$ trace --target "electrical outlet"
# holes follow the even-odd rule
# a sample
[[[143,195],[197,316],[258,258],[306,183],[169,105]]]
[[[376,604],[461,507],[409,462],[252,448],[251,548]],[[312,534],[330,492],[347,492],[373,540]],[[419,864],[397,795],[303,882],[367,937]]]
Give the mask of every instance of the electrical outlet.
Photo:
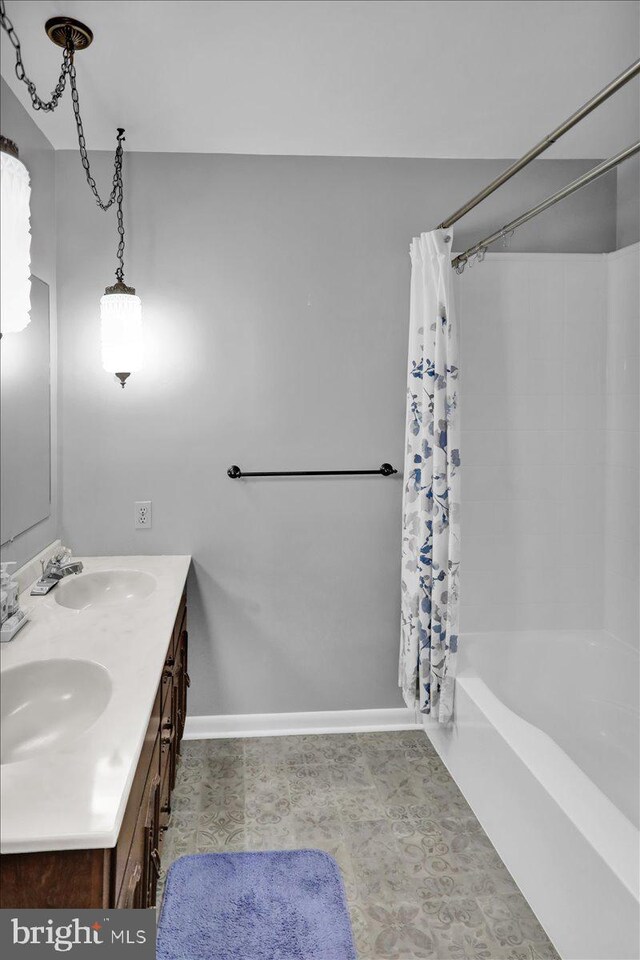
[[[135,529],[150,529],[152,525],[152,502],[150,501],[135,502],[135,524],[134,522]]]

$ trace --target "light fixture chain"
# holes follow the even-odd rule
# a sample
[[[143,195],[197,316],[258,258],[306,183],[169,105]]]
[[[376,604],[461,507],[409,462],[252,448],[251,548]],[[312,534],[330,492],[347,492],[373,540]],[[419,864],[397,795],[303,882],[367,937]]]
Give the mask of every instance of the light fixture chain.
[[[0,24],[7,34],[14,48],[16,57],[15,71],[17,78],[27,86],[34,109],[49,112],[55,110],[65,90],[67,77],[73,60],[73,48],[64,48],[63,59],[60,75],[57,83],[51,95],[51,99],[47,101],[42,100],[37,93],[35,84],[30,79],[26,73],[21,54],[21,45],[12,22],[7,15],[4,0],[0,0]]]
[[[119,238],[117,252],[118,266],[116,270],[116,277],[118,282],[124,282],[124,259],[125,237],[123,210],[123,194],[124,190],[123,185],[122,171],[123,157],[122,141],[124,138],[124,129],[118,128],[118,146],[116,152],[116,172],[118,179],[116,191],[117,209],[117,227]]]
[[[19,80],[27,86],[35,110],[53,111],[63,95],[68,76],[71,90],[71,95],[81,160],[87,182],[100,209],[106,212],[116,202],[118,239],[116,277],[118,282],[124,282],[124,259],[125,237],[123,209],[123,180],[122,176],[124,129],[118,129],[111,191],[107,200],[102,199],[91,171],[80,108],[74,59],[75,47],[71,26],[67,24],[65,28],[65,44],[60,77],[49,101],[43,101],[37,94],[35,85],[26,74],[22,59],[20,42],[12,22],[6,13],[5,0],[0,0],[0,24],[7,34],[14,48],[16,57],[15,72]]]
[[[16,57],[15,71],[18,79],[25,83],[30,93],[34,110],[54,111],[66,87],[67,75],[69,78],[75,119],[82,163],[88,183],[100,208],[106,212],[115,202],[118,184],[121,179],[122,149],[120,143],[122,137],[118,137],[111,192],[107,201],[102,200],[98,191],[96,182],[91,174],[79,104],[74,57],[75,50],[71,26],[66,25],[66,39],[60,76],[50,101],[43,101],[37,94],[35,85],[26,74],[21,54],[21,45],[12,22],[6,12],[5,0],[0,0],[0,24],[7,34],[14,48]]]
[[[80,156],[88,184],[95,198],[97,205],[104,211],[108,210],[116,200],[118,186],[121,181],[122,155],[121,141],[125,138],[118,132],[118,141],[114,161],[114,172],[112,182],[112,188],[108,200],[103,201],[98,191],[96,182],[91,173],[90,165],[80,110],[78,89],[77,89],[75,65],[71,62],[69,73],[72,102],[77,132]]]

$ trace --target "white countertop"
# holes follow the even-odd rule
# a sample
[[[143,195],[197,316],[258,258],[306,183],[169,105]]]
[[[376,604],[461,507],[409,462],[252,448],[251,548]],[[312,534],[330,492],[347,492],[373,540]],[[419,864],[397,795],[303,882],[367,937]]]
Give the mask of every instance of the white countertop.
[[[60,606],[55,600],[56,587],[46,597],[31,597],[27,591],[21,595],[21,606],[28,611],[30,620],[11,642],[1,644],[0,661],[2,670],[38,660],[65,658],[91,660],[103,665],[109,671],[112,683],[111,698],[104,712],[90,728],[65,745],[22,761],[0,766],[0,849],[2,853],[111,847],[115,846],[160,679],[168,647],[191,560],[190,556],[83,557],[84,573],[107,570],[139,570],[149,573],[158,581],[155,591],[144,599],[79,611]]]

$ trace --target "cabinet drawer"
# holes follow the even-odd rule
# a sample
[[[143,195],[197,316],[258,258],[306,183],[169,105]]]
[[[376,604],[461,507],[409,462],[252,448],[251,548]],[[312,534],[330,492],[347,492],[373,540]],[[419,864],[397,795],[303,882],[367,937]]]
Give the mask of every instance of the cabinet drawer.
[[[172,633],[166,658],[162,678],[162,705],[164,709],[166,699],[169,694],[171,685],[174,680],[173,675],[179,663],[180,657],[181,638],[186,629],[187,618],[186,597],[186,592],[181,599],[178,612]]]
[[[186,591],[182,597],[179,606],[178,612],[175,623],[172,638],[171,651],[174,657],[176,657],[181,634],[186,628],[187,607],[186,606]]]

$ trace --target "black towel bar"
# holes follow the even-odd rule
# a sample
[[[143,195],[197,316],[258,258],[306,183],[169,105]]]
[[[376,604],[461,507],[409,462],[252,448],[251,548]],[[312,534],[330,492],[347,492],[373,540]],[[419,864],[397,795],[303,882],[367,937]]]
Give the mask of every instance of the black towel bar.
[[[243,472],[238,465],[232,465],[227,471],[228,478],[237,479],[248,477],[304,476],[362,475],[376,475],[389,476],[398,472],[390,463],[383,463],[379,468],[370,470],[331,470],[323,471],[318,470],[302,471],[281,471],[259,472]]]

